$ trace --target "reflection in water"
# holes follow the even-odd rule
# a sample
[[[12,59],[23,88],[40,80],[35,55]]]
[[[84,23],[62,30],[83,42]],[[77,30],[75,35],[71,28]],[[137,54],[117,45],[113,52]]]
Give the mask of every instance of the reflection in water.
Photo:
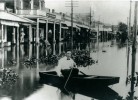
[[[96,99],[105,100],[112,100],[117,99],[119,95],[125,99],[128,95],[128,93],[130,90],[131,83],[126,86],[126,77],[130,75],[130,71],[128,69],[127,71],[126,62],[126,50],[124,44],[123,46],[118,44],[116,45],[115,41],[111,41],[113,42],[104,42],[104,44],[100,42],[87,44],[88,43],[76,43],[76,44],[72,46],[72,44],[67,42],[65,43],[53,44],[52,46],[44,47],[40,45],[31,44],[26,46],[27,45],[13,46],[11,47],[11,51],[8,51],[4,48],[0,50],[0,59],[1,67],[10,68],[14,70],[19,76],[19,78],[17,82],[14,87],[8,90],[4,89],[0,90],[0,97],[10,97],[14,100],[23,100],[21,99],[28,100],[61,100],[61,98],[65,99],[65,100],[69,99],[70,100],[74,99],[75,100],[92,100]],[[71,95],[66,94],[62,89],[47,85],[43,85],[39,84],[39,71],[44,71],[48,70],[52,67],[51,66],[41,63],[38,60],[33,66],[33,68],[24,66],[23,63],[24,59],[30,59],[33,57],[35,57],[37,61],[40,57],[54,54],[58,55],[63,53],[67,50],[72,48],[76,50],[86,50],[86,49],[90,51],[90,56],[98,61],[98,64],[93,65],[88,67],[81,67],[80,70],[89,75],[94,74],[92,75],[111,76],[119,76],[120,78],[120,83],[112,86],[110,86],[110,88],[105,89],[101,89],[94,91],[93,89],[87,90],[89,89],[83,90],[85,89],[76,89],[74,90],[70,88]],[[16,60],[16,64],[11,66],[7,66],[6,62],[7,62],[12,59]],[[134,97],[137,96],[138,88],[134,86],[134,90],[135,92]],[[103,48],[106,49],[107,53],[102,52]],[[129,65],[130,67],[131,65],[131,61],[130,61]],[[138,66],[138,62],[136,62],[136,66]],[[136,68],[136,71],[138,71],[138,68]],[[52,68],[54,68],[53,65]],[[137,56],[138,58],[138,53]],[[125,74],[128,73],[127,75]]]
[[[54,87],[49,85],[42,85],[44,86],[33,93],[33,94],[29,96],[25,99],[23,100],[46,100],[44,99],[49,100],[91,100],[92,97],[94,99],[92,100],[96,99],[103,100],[114,100],[120,98],[116,92],[109,88],[101,88],[85,89],[78,89],[76,90],[70,87],[69,88],[69,92],[66,91],[61,89],[61,88]]]
[[[56,46],[55,48],[56,44],[57,43],[53,43],[53,55],[56,55],[56,49],[55,51]]]
[[[25,53],[24,49],[24,45],[20,45],[20,57],[23,59]]]
[[[17,62],[16,60],[17,63],[16,68],[19,69],[20,63],[19,54],[20,54],[19,50],[19,46],[16,47],[17,51],[15,52],[17,56],[17,60],[16,58]]]
[[[29,45],[29,59],[31,59],[33,51],[32,53],[32,51],[33,47],[32,49],[32,45]]]
[[[60,100],[59,97],[58,90],[59,89],[51,86],[45,85],[43,85],[42,88],[41,88],[35,92],[31,95],[24,99],[25,100]]]
[[[38,79],[39,75],[39,60],[38,62],[39,58],[39,45],[36,45],[36,57],[37,63],[36,61],[37,65],[36,63],[37,67],[36,71],[37,69],[36,73],[37,72],[36,74]]]
[[[4,48],[1,48],[1,58],[2,66],[0,67],[4,68],[4,56],[5,52],[4,54]]]
[[[61,50],[63,44],[60,42],[59,45],[59,53],[60,55],[62,51]]]
[[[16,51],[16,46],[14,46],[16,45],[12,46],[12,59],[14,59],[15,61],[16,57],[15,53]]]
[[[3,97],[1,98],[0,99],[1,100],[13,100],[9,97]]]

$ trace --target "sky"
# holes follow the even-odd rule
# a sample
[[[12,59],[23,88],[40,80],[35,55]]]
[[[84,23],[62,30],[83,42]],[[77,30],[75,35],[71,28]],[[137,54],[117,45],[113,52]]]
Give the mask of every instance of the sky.
[[[90,7],[91,7],[93,14],[94,17],[92,17],[96,20],[100,20],[102,22],[115,25],[119,23],[120,22],[128,23],[127,22],[127,17],[129,17],[130,1],[131,0],[75,0],[73,1],[77,1],[77,6],[79,7],[74,7],[74,11],[72,12],[77,13],[90,13]],[[70,7],[65,7],[67,6],[66,2],[71,0],[45,0],[45,4],[47,8],[54,9],[55,9],[56,12],[70,13],[71,11]],[[134,3],[135,2],[132,2],[132,20],[131,20],[133,23]]]

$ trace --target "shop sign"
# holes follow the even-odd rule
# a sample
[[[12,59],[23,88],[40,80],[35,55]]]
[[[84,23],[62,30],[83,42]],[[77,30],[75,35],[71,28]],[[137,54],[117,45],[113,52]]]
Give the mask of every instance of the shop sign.
[[[55,19],[56,17],[56,15],[48,13],[46,15],[47,17]]]

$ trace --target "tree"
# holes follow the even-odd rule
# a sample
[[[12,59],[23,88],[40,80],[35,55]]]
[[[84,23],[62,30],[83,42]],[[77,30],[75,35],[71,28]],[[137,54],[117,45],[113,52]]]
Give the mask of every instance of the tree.
[[[122,33],[127,33],[127,25],[125,23],[121,22],[119,22],[118,27],[118,31],[120,31]]]
[[[122,32],[121,33],[121,42],[124,43],[125,43],[125,42],[127,38],[127,25],[125,23],[121,22],[119,22],[118,27],[118,31]]]

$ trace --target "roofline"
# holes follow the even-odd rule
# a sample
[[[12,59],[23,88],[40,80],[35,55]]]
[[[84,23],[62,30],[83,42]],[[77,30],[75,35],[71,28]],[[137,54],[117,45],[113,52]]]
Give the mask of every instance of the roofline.
[[[21,22],[24,23],[31,23],[29,24],[37,23],[29,19],[25,18],[13,13],[9,12],[6,13],[8,13],[15,16],[25,20],[29,22]],[[19,22],[21,21],[17,21],[15,22]]]
[[[14,21],[5,19],[0,19],[0,21],[3,20],[13,22],[24,23],[31,24],[33,23],[22,22],[18,21]],[[35,24],[34,22],[33,24]]]

